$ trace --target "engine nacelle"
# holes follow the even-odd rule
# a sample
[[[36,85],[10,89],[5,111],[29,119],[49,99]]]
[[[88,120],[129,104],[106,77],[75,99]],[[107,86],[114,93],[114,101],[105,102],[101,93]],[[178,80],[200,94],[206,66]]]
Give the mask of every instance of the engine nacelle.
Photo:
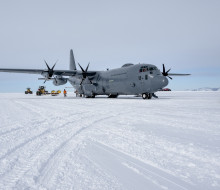
[[[53,80],[53,84],[56,86],[63,85],[67,83],[67,79],[65,78],[57,78]]]

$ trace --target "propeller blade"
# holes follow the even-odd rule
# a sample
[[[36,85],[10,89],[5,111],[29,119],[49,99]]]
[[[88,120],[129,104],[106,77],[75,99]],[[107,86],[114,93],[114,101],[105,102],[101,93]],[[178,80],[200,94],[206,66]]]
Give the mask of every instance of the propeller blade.
[[[89,62],[85,71],[86,72],[87,72],[90,64]]]
[[[56,64],[56,62],[51,69],[52,70],[53,70]]]
[[[48,69],[49,71],[50,69],[50,68],[46,61],[44,60],[45,63]]]
[[[80,64],[78,62],[78,64],[82,71],[82,80],[80,84],[81,86],[83,82],[86,78],[87,78],[88,74],[87,72],[90,64],[89,62],[88,64],[85,70],[84,70]],[[89,80],[91,84],[93,84],[91,80],[88,78],[88,80]]]
[[[162,75],[168,77],[172,80],[172,79],[169,75],[169,71],[172,69],[170,69],[166,71],[165,69],[165,65],[163,63],[163,70]]]
[[[58,61],[58,59],[53,66],[51,70],[53,70]]]
[[[80,84],[80,86],[81,86],[84,80],[84,78],[83,78]]]
[[[169,71],[166,71],[167,75],[171,69],[167,70]]]
[[[48,64],[44,59],[44,61],[48,69],[48,70],[44,72],[46,72],[49,74],[44,78],[46,78],[50,79],[49,78],[53,77],[54,71],[53,70],[56,65],[56,64],[58,60],[57,60],[51,69]],[[44,84],[46,82],[45,80]],[[46,80],[47,80],[47,79],[46,79]]]
[[[79,63],[78,64],[82,71],[83,72],[85,73],[84,69],[83,69]]]
[[[171,69],[170,69],[166,71],[165,69],[165,65],[163,63],[163,72],[161,72],[163,76],[165,76],[172,80],[172,77],[169,76],[183,76],[192,75],[190,74],[181,74],[173,73],[169,73]]]
[[[163,73],[165,73],[165,67],[163,63]]]

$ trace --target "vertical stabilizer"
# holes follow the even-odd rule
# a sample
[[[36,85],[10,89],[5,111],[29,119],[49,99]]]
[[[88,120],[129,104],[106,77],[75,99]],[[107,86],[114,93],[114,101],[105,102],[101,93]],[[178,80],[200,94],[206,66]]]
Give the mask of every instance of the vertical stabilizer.
[[[70,51],[70,62],[69,69],[72,70],[76,70],[76,66],[74,57],[72,48]]]

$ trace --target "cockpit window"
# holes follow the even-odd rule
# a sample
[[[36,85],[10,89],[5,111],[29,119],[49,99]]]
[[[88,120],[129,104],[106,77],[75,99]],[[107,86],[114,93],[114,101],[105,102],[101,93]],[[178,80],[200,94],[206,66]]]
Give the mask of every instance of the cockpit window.
[[[157,70],[157,67],[150,67],[149,69],[150,71]]]
[[[139,71],[140,72],[144,72],[148,71],[148,66],[142,66]]]

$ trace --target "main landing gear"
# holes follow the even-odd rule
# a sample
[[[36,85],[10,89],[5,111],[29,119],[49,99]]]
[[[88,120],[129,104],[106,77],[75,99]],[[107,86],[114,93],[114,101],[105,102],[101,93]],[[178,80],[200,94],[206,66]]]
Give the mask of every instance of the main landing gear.
[[[116,95],[112,94],[110,94],[109,93],[108,98],[117,98],[118,97],[117,93]]]
[[[143,93],[142,96],[143,99],[151,99],[152,97],[152,93]]]

